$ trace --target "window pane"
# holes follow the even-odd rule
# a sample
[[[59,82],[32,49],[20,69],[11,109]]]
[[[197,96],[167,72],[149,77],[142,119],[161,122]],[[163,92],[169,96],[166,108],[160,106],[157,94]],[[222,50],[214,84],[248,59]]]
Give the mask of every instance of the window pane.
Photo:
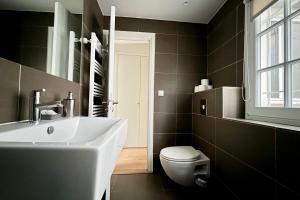
[[[279,25],[281,26],[276,27],[260,37],[259,41],[260,49],[258,49],[259,54],[257,60],[258,58],[258,69],[266,68],[267,67],[276,65],[284,62],[284,25]]]
[[[279,0],[279,1],[265,11],[258,17],[256,22],[257,24],[256,28],[257,32],[258,33],[268,28],[274,24],[278,22],[284,18],[284,0]]]
[[[290,58],[291,60],[295,59],[300,58],[300,49],[299,51],[300,45],[300,15],[297,15],[297,16],[291,19],[290,21],[291,25],[290,42],[291,42],[290,47]]]
[[[279,68],[264,72],[262,72],[260,76],[261,80],[260,88],[261,102],[261,106],[264,107],[284,107],[284,70],[282,66],[281,68]]]
[[[291,13],[293,13],[298,10],[299,10],[300,6],[300,0],[291,0]]]
[[[300,63],[297,63],[292,65],[292,99],[292,106],[300,108]]]

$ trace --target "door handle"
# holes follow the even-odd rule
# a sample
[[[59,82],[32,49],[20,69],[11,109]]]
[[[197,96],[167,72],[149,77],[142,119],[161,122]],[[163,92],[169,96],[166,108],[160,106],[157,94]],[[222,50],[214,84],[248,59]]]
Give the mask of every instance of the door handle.
[[[119,102],[117,101],[112,101],[113,105],[119,104]]]
[[[106,101],[103,101],[102,104],[106,104],[106,105],[110,103],[108,102],[112,102],[113,105],[119,104],[119,102],[117,101],[110,100]]]

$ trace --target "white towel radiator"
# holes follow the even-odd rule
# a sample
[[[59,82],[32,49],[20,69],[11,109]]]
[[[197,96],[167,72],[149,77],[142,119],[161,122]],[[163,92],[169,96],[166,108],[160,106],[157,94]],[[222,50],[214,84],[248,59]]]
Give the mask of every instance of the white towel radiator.
[[[105,69],[103,66],[105,55],[104,51],[103,46],[99,40],[94,32],[92,32],[90,41],[89,41],[91,46],[90,49],[90,72],[89,93],[89,105],[88,116],[93,117],[101,117],[106,116],[107,112],[106,109],[107,105],[102,103],[105,96]]]

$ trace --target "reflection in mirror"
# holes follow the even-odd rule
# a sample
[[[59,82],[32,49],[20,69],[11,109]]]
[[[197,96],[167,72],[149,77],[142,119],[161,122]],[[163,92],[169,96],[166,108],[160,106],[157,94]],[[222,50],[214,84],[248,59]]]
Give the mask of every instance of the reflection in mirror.
[[[70,0],[61,0],[58,2],[51,0],[1,0],[0,5],[0,19],[1,27],[0,36],[2,39],[2,43],[0,47],[0,57],[28,66],[71,81],[79,82],[80,68],[80,59],[81,45],[80,40],[81,36],[82,20],[83,0],[76,1]]]

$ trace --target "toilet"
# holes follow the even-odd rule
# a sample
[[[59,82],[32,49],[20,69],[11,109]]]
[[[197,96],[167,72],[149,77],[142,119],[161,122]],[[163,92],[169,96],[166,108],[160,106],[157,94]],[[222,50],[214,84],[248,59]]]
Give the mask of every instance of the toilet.
[[[163,168],[168,177],[178,184],[185,186],[190,186],[197,185],[202,187],[206,187],[207,181],[210,175],[210,159],[204,154],[200,151],[195,149],[191,146],[174,146],[165,148],[160,151],[160,161]]]

